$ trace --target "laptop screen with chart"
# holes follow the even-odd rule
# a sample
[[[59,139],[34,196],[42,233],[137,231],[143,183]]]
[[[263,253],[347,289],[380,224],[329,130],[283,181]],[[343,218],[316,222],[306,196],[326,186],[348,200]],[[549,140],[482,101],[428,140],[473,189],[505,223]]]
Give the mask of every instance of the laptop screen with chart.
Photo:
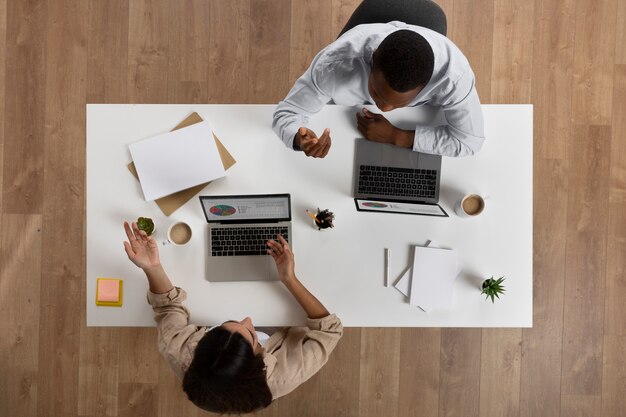
[[[232,223],[257,222],[270,221],[268,222],[287,221],[291,220],[290,205],[290,198],[289,194],[276,194],[274,195],[251,195],[229,196],[201,196],[201,201],[207,222]]]
[[[275,262],[267,253],[267,241],[271,239],[276,240],[279,234],[292,246],[290,194],[273,194],[266,195],[199,196],[207,222],[207,280],[214,282],[264,280],[278,280]]]

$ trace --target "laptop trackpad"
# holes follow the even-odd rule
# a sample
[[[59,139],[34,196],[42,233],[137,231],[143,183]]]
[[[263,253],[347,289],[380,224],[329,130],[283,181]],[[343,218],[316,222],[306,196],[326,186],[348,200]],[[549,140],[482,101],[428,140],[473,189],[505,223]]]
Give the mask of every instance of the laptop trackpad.
[[[233,256],[231,257],[212,257],[208,265],[207,277],[208,281],[217,282],[252,281],[270,280],[270,266],[271,256]]]

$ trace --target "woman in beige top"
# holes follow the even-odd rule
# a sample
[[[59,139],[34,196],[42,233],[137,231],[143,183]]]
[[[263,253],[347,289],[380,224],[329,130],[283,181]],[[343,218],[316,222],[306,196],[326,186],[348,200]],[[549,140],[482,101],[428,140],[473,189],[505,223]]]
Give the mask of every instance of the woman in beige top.
[[[343,332],[343,327],[339,319],[328,311],[302,284],[295,275],[294,257],[286,241],[279,235],[277,241],[268,241],[268,253],[275,261],[280,279],[308,315],[307,327],[294,327],[277,331],[264,342],[260,340],[249,316],[240,321],[228,321],[218,326],[210,328],[189,324],[189,311],[182,303],[186,298],[185,290],[173,286],[160,263],[156,241],[138,229],[135,222],[131,226],[125,221],[124,226],[128,240],[124,245],[129,259],[144,271],[149,281],[148,303],[153,307],[158,329],[158,349],[174,371],[183,382],[183,388],[191,402],[204,410],[221,413],[245,413],[267,407],[272,400],[289,393],[316,373],[327,361]]]

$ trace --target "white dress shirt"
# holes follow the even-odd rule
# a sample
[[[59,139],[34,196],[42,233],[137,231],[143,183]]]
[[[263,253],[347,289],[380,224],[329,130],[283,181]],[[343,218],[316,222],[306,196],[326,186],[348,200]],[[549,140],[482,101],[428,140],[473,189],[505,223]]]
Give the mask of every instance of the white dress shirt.
[[[442,109],[447,125],[438,126],[416,126],[413,150],[421,152],[449,156],[463,156],[472,155],[480,149],[484,140],[484,123],[478,95],[475,88],[475,77],[467,60],[458,48],[445,36],[426,28],[396,21],[384,24],[363,24],[351,29],[316,55],[307,71],[298,79],[285,99],[278,104],[273,116],[273,129],[286,145],[292,149],[294,137],[299,127],[307,126],[310,117],[321,110],[323,106],[332,100],[335,104],[351,106],[375,103],[368,91],[368,80],[371,70],[373,53],[384,38],[393,32],[402,29],[412,30],[423,36],[431,46],[434,54],[434,67],[432,77],[428,83],[408,106],[427,105]]]

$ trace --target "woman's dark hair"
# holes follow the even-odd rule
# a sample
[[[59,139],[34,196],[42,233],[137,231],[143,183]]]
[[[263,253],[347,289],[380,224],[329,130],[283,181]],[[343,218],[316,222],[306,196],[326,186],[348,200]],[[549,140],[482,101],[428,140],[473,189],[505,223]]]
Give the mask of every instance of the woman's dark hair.
[[[222,413],[248,413],[268,406],[272,400],[272,395],[267,384],[265,366],[262,355],[255,355],[252,346],[240,333],[231,333],[220,326],[208,332],[199,342],[196,348],[193,359],[183,378],[183,388],[189,399],[197,406],[207,411]]]
[[[434,53],[426,39],[417,33],[410,30],[399,30],[393,32],[384,39],[374,53],[373,58],[374,68],[381,70],[385,79],[391,88],[397,92],[405,92],[427,84],[432,76],[434,65]]]

